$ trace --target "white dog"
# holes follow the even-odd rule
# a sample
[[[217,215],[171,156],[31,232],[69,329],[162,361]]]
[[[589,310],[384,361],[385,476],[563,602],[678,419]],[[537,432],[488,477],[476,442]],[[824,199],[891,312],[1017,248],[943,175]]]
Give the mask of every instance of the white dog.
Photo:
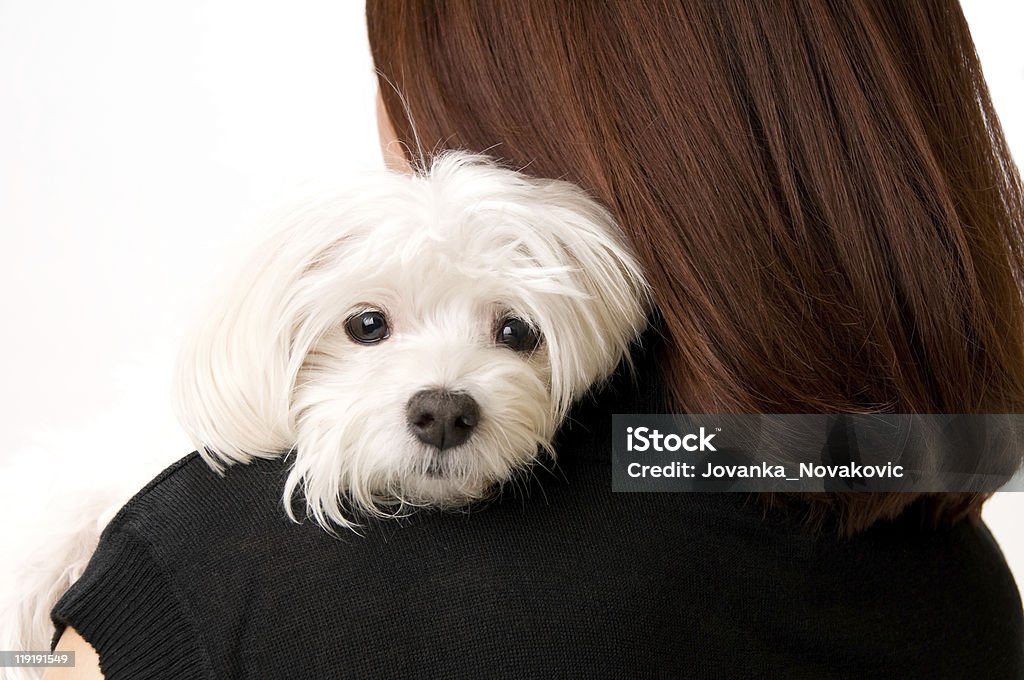
[[[389,512],[394,504],[446,506],[478,499],[532,461],[550,440],[572,402],[613,371],[643,327],[648,304],[643,277],[609,214],[577,188],[565,182],[531,179],[473,156],[452,153],[438,158],[427,173],[417,176],[389,174],[304,207],[262,248],[183,352],[178,383],[179,419],[213,468],[294,451],[295,460],[283,494],[286,502],[300,489],[310,515],[325,527],[352,523],[347,504],[361,513]]]
[[[551,449],[551,439],[573,402],[612,373],[642,331],[652,302],[643,275],[609,213],[571,183],[530,178],[477,156],[450,152],[437,158],[428,170],[410,176],[387,172],[301,207],[260,247],[186,344],[179,363],[176,392],[179,418],[205,460],[217,470],[258,457],[294,456],[283,492],[284,506],[295,520],[293,497],[305,498],[303,513],[326,528],[355,527],[361,514],[389,515],[419,506],[454,507],[487,496]],[[50,629],[48,620],[38,621],[83,567],[102,527],[95,521],[89,537],[76,536],[76,565],[52,564],[52,574],[38,575],[18,608],[20,640],[2,641],[6,649],[46,648],[49,640],[27,639],[25,631]]]

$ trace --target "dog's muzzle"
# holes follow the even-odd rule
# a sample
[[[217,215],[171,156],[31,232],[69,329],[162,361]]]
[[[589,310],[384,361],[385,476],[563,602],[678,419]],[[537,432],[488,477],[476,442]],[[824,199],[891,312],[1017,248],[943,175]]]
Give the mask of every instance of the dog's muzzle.
[[[462,444],[470,437],[480,418],[480,408],[476,401],[466,392],[455,392],[442,389],[426,389],[418,392],[411,397],[406,408],[407,423],[411,431],[421,441],[442,451]]]

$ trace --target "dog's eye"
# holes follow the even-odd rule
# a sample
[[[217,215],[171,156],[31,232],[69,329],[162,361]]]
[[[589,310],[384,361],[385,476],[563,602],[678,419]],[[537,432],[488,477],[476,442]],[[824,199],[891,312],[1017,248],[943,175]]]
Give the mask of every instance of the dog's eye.
[[[359,344],[376,344],[388,338],[390,333],[386,317],[382,312],[370,310],[356,314],[349,318],[345,325],[346,331],[350,338]]]
[[[500,345],[504,345],[518,352],[531,352],[539,345],[540,338],[537,332],[523,320],[513,317],[506,317],[499,322],[495,341]]]

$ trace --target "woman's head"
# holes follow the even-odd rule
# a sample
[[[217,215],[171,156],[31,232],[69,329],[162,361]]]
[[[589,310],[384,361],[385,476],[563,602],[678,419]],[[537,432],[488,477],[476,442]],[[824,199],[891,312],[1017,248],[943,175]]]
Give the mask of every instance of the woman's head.
[[[382,96],[378,92],[376,103],[376,115],[379,141],[384,161],[387,168],[393,171],[405,173],[410,172],[411,168],[402,151],[402,147],[395,131],[389,115],[386,110]]]
[[[1006,148],[959,5],[937,0],[761,3],[738,0],[561,3],[554,0],[436,3],[413,0],[368,0],[369,33],[385,108],[410,162],[448,147],[487,152],[535,175],[568,179],[580,184],[610,208],[633,243],[654,287],[666,339],[661,360],[676,409],[692,412],[1017,412],[1024,403],[1024,320],[1019,283],[1024,265],[1024,208],[1019,175]],[[842,526],[850,532],[901,509],[911,497],[869,495],[822,499],[837,509]],[[938,515],[953,516],[979,499],[950,495],[928,501]]]

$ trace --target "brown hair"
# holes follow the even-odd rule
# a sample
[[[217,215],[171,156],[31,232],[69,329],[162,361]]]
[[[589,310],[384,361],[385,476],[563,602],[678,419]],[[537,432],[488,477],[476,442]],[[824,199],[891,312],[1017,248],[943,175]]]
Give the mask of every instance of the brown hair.
[[[936,0],[845,1],[649,0],[561,2],[557,0],[368,0],[367,9],[370,42],[387,111],[411,162],[423,162],[416,149],[485,151],[538,176],[567,178],[583,186],[613,211],[643,262],[656,293],[665,339],[661,360],[677,410],[698,413],[819,412],[971,413],[1020,411],[1024,400],[1024,313],[1020,285],[1024,262],[1022,186],[991,103],[967,25],[957,2]],[[811,518],[832,518],[847,535],[898,513],[915,500],[937,521],[978,513],[983,495],[835,494],[801,498]],[[406,111],[415,121],[418,147]]]

